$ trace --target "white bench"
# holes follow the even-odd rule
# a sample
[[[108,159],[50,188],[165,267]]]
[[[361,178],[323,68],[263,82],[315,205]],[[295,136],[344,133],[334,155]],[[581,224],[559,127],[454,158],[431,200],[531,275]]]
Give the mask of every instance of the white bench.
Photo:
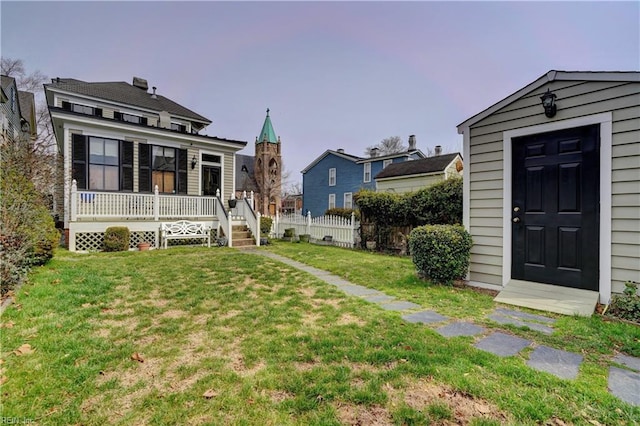
[[[161,223],[161,242],[166,250],[168,240],[173,239],[207,239],[207,245],[209,248],[211,243],[210,234],[210,228],[203,224],[184,220],[180,221]]]

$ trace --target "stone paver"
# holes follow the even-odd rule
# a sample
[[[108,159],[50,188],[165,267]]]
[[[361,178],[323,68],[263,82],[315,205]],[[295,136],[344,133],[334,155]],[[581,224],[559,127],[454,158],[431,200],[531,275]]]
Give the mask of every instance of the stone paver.
[[[513,356],[520,352],[524,348],[529,346],[532,342],[528,340],[515,336],[499,332],[495,332],[480,340],[474,345],[477,348],[494,354],[502,357]]]
[[[404,315],[401,317],[406,321],[412,323],[420,323],[427,324],[440,322],[450,319],[433,311],[421,311],[413,313]]]
[[[356,296],[373,295],[379,295],[383,294],[382,292],[362,286],[358,285],[345,285],[340,287],[341,290],[347,294]]]
[[[640,405],[640,373],[622,369],[615,367],[610,367],[609,374],[608,385],[612,394],[624,401],[630,404],[636,405]]]
[[[387,303],[379,304],[383,309],[393,311],[401,311],[420,308],[421,306],[412,302],[397,300],[399,301],[394,301]]]
[[[547,317],[542,315],[532,314],[524,312],[509,309],[505,308],[496,308],[495,312],[502,314],[502,315],[515,317],[527,321],[533,321],[547,323],[552,324],[556,322],[556,319]]]
[[[445,337],[472,336],[480,334],[484,332],[485,328],[469,322],[454,322],[438,328],[436,331],[440,334]]]
[[[614,362],[625,366],[633,370],[640,372],[640,358],[630,356],[622,354],[618,354],[611,360]]]
[[[545,346],[539,346],[531,353],[527,365],[537,370],[547,372],[564,379],[574,379],[577,377],[579,368],[583,358],[581,355],[574,353],[556,349]]]
[[[374,303],[384,303],[389,302],[395,299],[395,298],[382,293],[381,295],[368,295],[362,296],[362,299],[369,302]]]
[[[514,325],[520,327],[527,327],[533,330],[541,332],[545,334],[552,334],[554,330],[552,327],[548,326],[535,322],[529,322],[518,319],[510,316],[506,316],[498,313],[493,313],[487,317],[500,324],[507,324]]]

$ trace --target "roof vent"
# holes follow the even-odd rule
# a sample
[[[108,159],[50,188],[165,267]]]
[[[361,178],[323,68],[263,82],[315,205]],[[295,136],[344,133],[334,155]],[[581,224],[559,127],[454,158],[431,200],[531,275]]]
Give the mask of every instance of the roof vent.
[[[438,156],[442,154],[442,146],[440,145],[436,145],[434,149],[434,152],[435,156]]]
[[[151,96],[151,98],[156,99],[157,99],[156,90],[157,89],[154,85],[154,87],[152,87],[153,92]]]
[[[132,85],[146,91],[148,90],[148,85],[147,80],[137,77],[134,76]]]
[[[339,153],[343,153],[345,152],[343,148],[338,148],[337,151]]]
[[[415,135],[410,135],[408,140],[409,150],[410,151],[416,150],[416,139]]]

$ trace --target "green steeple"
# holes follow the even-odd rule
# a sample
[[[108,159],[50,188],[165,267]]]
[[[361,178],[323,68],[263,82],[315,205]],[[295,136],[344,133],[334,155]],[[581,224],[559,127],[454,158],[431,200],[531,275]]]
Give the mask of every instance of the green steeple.
[[[269,114],[269,109],[267,109],[267,113],[260,135],[257,139],[255,143],[260,143],[265,141],[269,143],[278,143],[278,138],[277,138],[272,125]]]

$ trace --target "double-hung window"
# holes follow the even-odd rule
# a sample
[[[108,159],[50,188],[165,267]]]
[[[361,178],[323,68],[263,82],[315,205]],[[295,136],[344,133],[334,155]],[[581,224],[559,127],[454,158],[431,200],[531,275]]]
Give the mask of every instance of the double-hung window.
[[[353,207],[353,201],[352,192],[346,192],[348,193],[344,193],[344,203],[343,205],[345,209],[352,209]]]
[[[369,162],[365,163],[364,164],[364,173],[363,180],[366,184],[367,183],[371,181],[371,163]]]
[[[329,178],[328,182],[329,186],[335,186],[336,184],[336,168],[330,168],[329,171]]]
[[[141,143],[139,146],[139,192],[154,192],[156,184],[160,193],[172,193],[187,194],[187,150],[168,147],[145,144]]]
[[[116,190],[133,191],[133,142],[93,136],[86,136],[79,134],[72,134],[72,175],[80,190]]]
[[[89,137],[89,189],[104,190],[119,190],[119,141],[112,139],[93,137]]]
[[[176,173],[176,149],[167,147],[157,146],[152,146],[152,184],[154,188],[157,184],[160,193],[175,193]]]
[[[328,207],[328,209],[333,209],[336,207],[335,202],[336,199],[335,194],[329,194]]]

